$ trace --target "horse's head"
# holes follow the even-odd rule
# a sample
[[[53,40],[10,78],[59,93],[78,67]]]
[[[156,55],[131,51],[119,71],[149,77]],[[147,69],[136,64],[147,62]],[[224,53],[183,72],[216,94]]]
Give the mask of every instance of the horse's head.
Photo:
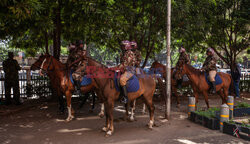
[[[52,55],[51,57],[49,54],[42,55],[44,54],[42,54],[35,63],[33,63],[30,69],[33,70],[40,70],[40,74],[43,75],[44,71],[45,73],[53,69],[52,63],[53,61]]]
[[[45,58],[45,55],[41,54],[43,55],[39,56],[39,58],[31,65],[30,70],[35,71],[36,70],[40,70],[40,67],[42,63]]]
[[[152,72],[156,74],[164,74],[165,72],[166,67],[162,64],[157,61],[154,61],[151,66],[150,68],[150,72]]]
[[[178,62],[176,66],[176,70],[174,74],[174,78],[178,80],[182,79],[183,76],[186,72],[184,67],[185,63],[183,62]]]

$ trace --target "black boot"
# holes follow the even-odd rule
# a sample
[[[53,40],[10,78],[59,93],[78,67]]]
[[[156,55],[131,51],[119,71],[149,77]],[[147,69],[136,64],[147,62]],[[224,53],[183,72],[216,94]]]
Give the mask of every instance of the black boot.
[[[215,82],[216,81],[212,82],[212,84],[211,88],[210,93],[215,94],[216,92],[216,86]]]
[[[121,100],[122,103],[127,104],[128,100],[127,91],[126,86],[124,86],[122,87],[123,91],[123,96]]]
[[[180,80],[177,80],[177,87],[178,89],[182,88],[182,79],[178,79]]]
[[[80,81],[76,81],[76,87],[77,93],[80,97],[81,95],[81,89],[80,91],[81,87],[81,82]]]

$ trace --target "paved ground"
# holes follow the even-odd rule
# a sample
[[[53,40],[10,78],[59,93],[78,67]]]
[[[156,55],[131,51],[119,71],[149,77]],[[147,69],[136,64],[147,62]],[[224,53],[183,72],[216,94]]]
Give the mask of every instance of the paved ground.
[[[17,107],[13,106],[8,107],[0,106],[0,111],[7,109],[17,110],[11,114],[10,110],[7,114],[0,113],[0,143],[6,144],[8,143],[29,144],[62,144],[66,143],[75,144],[83,144],[81,143],[92,144],[100,143],[109,144],[107,143],[116,144],[163,144],[167,143],[172,144],[178,144],[213,143],[218,144],[231,143],[244,144],[249,142],[219,132],[219,131],[208,129],[187,120],[187,98],[183,97],[181,103],[182,105],[180,109],[176,108],[174,103],[172,106],[171,120],[163,123],[161,118],[164,113],[164,106],[163,102],[156,101],[156,126],[153,130],[149,130],[146,125],[149,120],[148,115],[141,114],[142,104],[138,102],[136,113],[136,122],[129,122],[121,120],[123,108],[117,102],[115,114],[115,131],[114,135],[108,138],[104,137],[104,133],[100,130],[104,126],[105,120],[98,117],[99,106],[95,109],[93,113],[89,113],[88,110],[90,108],[89,104],[85,105],[81,110],[77,111],[76,115],[76,119],[68,123],[65,122],[66,115],[61,115],[57,113],[57,103],[33,103]],[[218,106],[222,103],[218,96],[213,96],[210,100],[211,106]],[[199,103],[200,107],[205,106],[204,100],[200,99]],[[79,103],[75,102],[73,105],[77,107]],[[250,103],[249,99],[245,101]]]

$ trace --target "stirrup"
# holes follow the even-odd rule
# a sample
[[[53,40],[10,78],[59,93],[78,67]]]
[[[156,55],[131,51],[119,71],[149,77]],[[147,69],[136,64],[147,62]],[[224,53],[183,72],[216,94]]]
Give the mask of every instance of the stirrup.
[[[128,99],[123,96],[120,101],[121,101],[121,103],[127,104],[128,103]]]

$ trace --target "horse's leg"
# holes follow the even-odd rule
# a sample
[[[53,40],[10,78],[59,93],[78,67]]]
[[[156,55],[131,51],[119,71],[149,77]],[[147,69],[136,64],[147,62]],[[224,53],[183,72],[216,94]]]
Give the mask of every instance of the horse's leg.
[[[228,88],[223,88],[224,98],[223,99],[223,103],[227,103],[228,94],[229,92],[228,93]]]
[[[224,104],[225,100],[224,99],[225,97],[223,91],[220,90],[216,92],[220,95],[220,96],[222,100],[222,104]]]
[[[193,87],[193,93],[195,97],[195,110],[197,110],[198,104],[198,98],[199,94],[196,88],[197,87]]]
[[[92,102],[92,106],[91,110],[93,111],[95,107],[95,100],[96,96],[94,91],[92,91],[92,97],[93,101]]]
[[[64,113],[65,109],[64,103],[63,94],[62,93],[58,93],[58,96],[59,108],[60,113]]]
[[[135,107],[136,103],[136,99],[135,99],[132,104],[131,113],[130,117],[129,118],[130,121],[134,121],[135,120],[134,115]]]
[[[180,100],[179,95],[176,88],[173,88],[173,92],[176,97],[177,104],[177,108],[180,108]]]
[[[205,98],[205,103],[206,101],[207,108],[209,108],[208,95],[207,91],[203,91],[203,94]]]
[[[104,102],[103,105],[105,108],[106,124],[106,126],[105,126],[101,129],[105,132],[107,132],[109,130],[110,126],[110,121],[108,112],[109,110],[108,111],[108,106],[107,102]]]
[[[125,122],[127,120],[129,120],[129,105],[130,101],[126,104],[124,104],[125,110],[126,111],[124,117]]]
[[[144,95],[145,101],[149,111],[150,119],[149,124],[148,125],[150,129],[152,129],[154,124],[154,108],[155,110],[153,103],[153,95]]]
[[[104,103],[101,103],[101,110],[99,114],[97,115],[101,118],[105,117],[104,116]]]
[[[67,104],[68,112],[68,116],[66,120],[67,122],[71,121],[74,117],[74,112],[71,106],[71,97],[72,95],[70,91],[66,91],[65,96],[66,94]]]
[[[146,114],[146,107],[145,103],[143,103],[142,114]]]
[[[106,132],[106,136],[111,136],[113,134],[114,130],[113,120],[113,116],[114,102],[113,100],[109,99],[108,102],[108,110],[109,108],[108,112],[110,125],[108,131]]]
[[[86,102],[90,95],[91,94],[87,93],[83,96],[80,96],[81,102],[78,108],[79,109],[81,109]]]

